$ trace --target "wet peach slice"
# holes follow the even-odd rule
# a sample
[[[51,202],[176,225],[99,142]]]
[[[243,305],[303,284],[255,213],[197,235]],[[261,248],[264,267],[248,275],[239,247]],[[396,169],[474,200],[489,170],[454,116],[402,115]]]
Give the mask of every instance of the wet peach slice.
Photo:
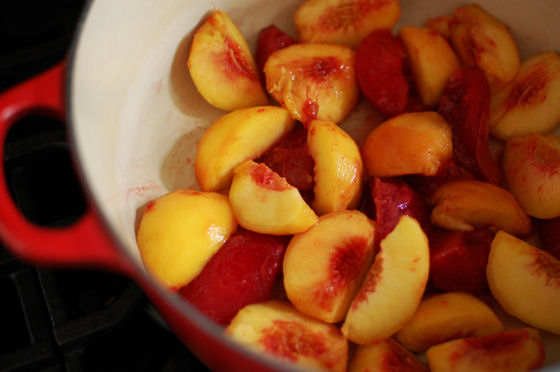
[[[359,93],[355,73],[355,52],[347,47],[330,44],[296,44],[274,52],[268,59],[264,68],[267,89],[274,99],[289,111],[292,117],[306,124],[315,119],[337,123],[343,120],[350,112],[357,101]]]
[[[489,306],[474,296],[463,292],[448,292],[441,294],[437,294],[423,300],[412,318],[394,337],[408,349],[417,353],[426,351],[429,347],[458,338],[476,336],[482,336],[503,331],[502,323]]]
[[[377,342],[367,345],[360,345],[357,349],[350,362],[348,372],[394,372],[398,371],[407,372],[428,372],[428,367],[413,354],[391,338],[386,340]]]
[[[408,55],[414,81],[421,100],[424,105],[431,107],[435,107],[439,101],[443,92],[446,83],[449,78],[460,66],[459,61],[453,50],[446,40],[439,34],[426,28],[405,26],[400,29],[399,35],[404,45]]]
[[[225,331],[230,336],[237,342],[265,355],[275,357],[292,364],[337,372],[345,372],[348,358],[348,344],[336,326],[328,324],[307,316],[297,311],[289,302],[273,301],[249,305],[239,311]]]
[[[504,150],[502,163],[507,187],[517,199],[527,214],[537,218],[546,219],[560,216],[560,138],[554,135],[544,135],[531,134],[515,137],[507,142]]]
[[[426,353],[429,366],[432,372],[518,372],[535,370],[543,366],[545,352],[542,339],[536,330],[527,328],[504,331],[500,333],[484,336],[459,339],[431,347]]]
[[[412,317],[422,298],[428,278],[429,268],[429,255],[428,240],[422,229],[416,220],[405,215],[400,220],[396,227],[380,244],[380,249],[361,287],[353,300],[341,330],[346,338],[358,344],[367,344],[388,338],[401,329]]]
[[[477,67],[484,71],[493,92],[498,90],[514,78],[519,69],[519,55],[515,41],[506,27],[497,19],[475,3],[455,9],[455,21],[451,26],[450,40],[461,61],[464,65]]]
[[[373,244],[375,223],[361,212],[346,210],[327,214],[320,217],[318,222],[308,230],[303,233],[294,236],[289,243],[285,256],[283,266],[284,286],[288,297],[294,306],[303,313],[329,323],[335,323],[343,320],[350,304],[372,262],[374,253]]]
[[[452,139],[452,130],[448,123],[438,114],[434,112],[404,113],[384,122],[372,130],[363,143],[361,149],[362,157],[366,171],[369,176],[386,177],[414,174],[420,174],[428,176],[434,176],[443,164],[451,158],[453,150]]]
[[[327,43],[344,45],[353,48],[357,48],[363,38],[372,31],[378,29],[391,29],[398,21],[400,17],[400,8],[398,0],[365,0],[357,1],[335,0],[307,0],[297,10],[294,18],[299,40],[305,43]]]
[[[515,79],[491,97],[490,120],[490,128],[491,134],[500,139],[506,140],[515,136],[532,133],[543,134],[553,131],[560,123],[560,79],[560,56],[553,52],[547,52],[528,59],[523,62]]]
[[[232,182],[229,192],[229,197],[235,217],[240,225],[249,230],[260,233],[276,235],[288,235],[303,232],[317,222],[317,217],[313,210],[307,205],[298,190],[264,164],[258,164],[249,159],[235,168]]]
[[[204,191],[218,191],[228,187],[235,167],[246,160],[256,158],[261,155],[294,127],[295,121],[291,119],[287,111],[281,108],[272,106],[262,106],[233,111],[221,117],[208,128],[199,142],[195,162],[195,171],[197,182]]]
[[[143,261],[148,271],[164,284],[173,288],[178,288],[187,284],[200,273],[204,266],[236,229],[237,225],[229,202],[226,196],[217,193],[188,190],[177,190],[164,195],[149,203],[141,219],[137,234],[138,247]]]
[[[540,328],[560,335],[560,261],[551,255],[507,233],[500,231],[496,235],[492,243],[487,268],[487,276],[490,289],[495,298],[507,312],[534,327]]]
[[[431,203],[434,207],[431,216],[432,223],[441,227],[452,230],[470,231],[477,227],[488,228],[494,231],[502,229],[516,235],[529,233],[531,229],[531,220],[511,193],[504,189],[489,183],[468,179],[452,181],[441,186],[432,196]]]
[[[361,200],[363,188],[363,165],[361,155],[358,147],[354,140],[342,129],[333,123],[315,120],[309,124],[307,142],[310,153],[314,161],[314,199],[312,206],[318,215],[340,210],[356,208]]]
[[[190,74],[199,93],[212,105],[220,109],[228,111],[246,107],[265,105],[269,102],[260,81],[254,60],[248,45],[240,31],[227,14],[220,10],[215,10],[197,30],[194,35],[187,64]]]

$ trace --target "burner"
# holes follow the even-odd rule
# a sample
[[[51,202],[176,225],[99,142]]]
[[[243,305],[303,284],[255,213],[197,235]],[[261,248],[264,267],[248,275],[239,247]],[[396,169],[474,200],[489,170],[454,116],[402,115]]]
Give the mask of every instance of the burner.
[[[141,372],[208,371],[162,323],[161,318],[140,288],[128,278],[116,274],[94,270],[36,268],[12,257],[0,243],[0,292],[2,296],[2,316],[0,320],[0,372],[32,371],[37,372],[111,372],[124,371]],[[3,161],[8,185],[14,201],[29,220],[39,225],[53,227],[69,225],[82,216],[86,207],[82,191],[73,169],[65,124],[51,118],[31,115],[21,120],[11,128],[6,141]],[[0,3],[0,35],[3,47],[0,53],[0,92],[50,67],[64,58],[67,53],[84,0],[61,0],[50,2],[23,1],[12,4]]]

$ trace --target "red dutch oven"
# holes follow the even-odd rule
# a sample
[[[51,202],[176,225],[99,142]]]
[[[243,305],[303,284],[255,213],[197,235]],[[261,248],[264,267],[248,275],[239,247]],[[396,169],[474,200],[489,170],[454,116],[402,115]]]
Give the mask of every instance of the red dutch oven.
[[[10,125],[29,113],[42,113],[62,119],[68,122],[75,164],[87,195],[88,207],[84,217],[72,226],[54,229],[40,227],[26,220],[11,199],[0,161],[0,235],[14,254],[33,263],[44,265],[66,265],[103,268],[121,273],[132,278],[145,290],[168,323],[187,346],[210,368],[216,371],[272,371],[297,369],[245,350],[223,335],[223,329],[212,323],[174,293],[162,287],[145,272],[137,250],[135,232],[138,210],[148,201],[170,190],[197,187],[192,166],[198,140],[206,127],[224,113],[207,104],[196,91],[185,66],[193,31],[208,12],[217,8],[227,11],[246,37],[250,45],[254,46],[258,30],[272,23],[295,36],[292,16],[302,1],[226,0],[207,1],[185,0],[96,0],[88,4],[80,22],[69,58],[48,71],[0,95],[0,154]],[[511,27],[523,57],[547,50],[560,50],[560,39],[557,26],[560,10],[555,0],[509,0],[506,7],[501,0],[479,2]],[[426,19],[451,12],[462,1],[418,0],[401,0],[401,25],[423,25]]]

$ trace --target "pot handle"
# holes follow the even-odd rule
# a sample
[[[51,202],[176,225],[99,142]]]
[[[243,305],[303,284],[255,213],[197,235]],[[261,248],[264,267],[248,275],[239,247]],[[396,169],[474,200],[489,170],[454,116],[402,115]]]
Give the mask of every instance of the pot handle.
[[[14,254],[27,261],[38,264],[55,265],[75,265],[101,267],[127,274],[132,274],[132,265],[114,243],[89,203],[85,214],[73,225],[60,228],[48,228],[35,225],[25,218],[14,203],[7,186],[3,161],[0,161],[0,237]],[[45,72],[8,90],[0,95],[0,153],[3,159],[5,141],[8,130],[13,123],[30,113],[38,113],[65,120],[65,80],[66,64],[64,60]]]

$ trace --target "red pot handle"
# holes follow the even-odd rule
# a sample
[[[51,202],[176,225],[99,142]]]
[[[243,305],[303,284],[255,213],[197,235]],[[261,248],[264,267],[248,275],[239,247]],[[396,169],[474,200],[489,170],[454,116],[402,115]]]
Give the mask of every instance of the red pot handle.
[[[110,237],[90,205],[81,219],[71,226],[60,228],[46,228],[33,224],[22,215],[12,199],[7,186],[3,161],[0,161],[0,236],[12,252],[23,259],[37,264],[58,265],[82,265],[112,269],[126,274],[132,272],[132,266]],[[47,71],[0,94],[0,155],[4,157],[4,143],[9,128],[14,122],[31,113],[40,113],[55,117],[65,121],[65,62],[63,61]]]

